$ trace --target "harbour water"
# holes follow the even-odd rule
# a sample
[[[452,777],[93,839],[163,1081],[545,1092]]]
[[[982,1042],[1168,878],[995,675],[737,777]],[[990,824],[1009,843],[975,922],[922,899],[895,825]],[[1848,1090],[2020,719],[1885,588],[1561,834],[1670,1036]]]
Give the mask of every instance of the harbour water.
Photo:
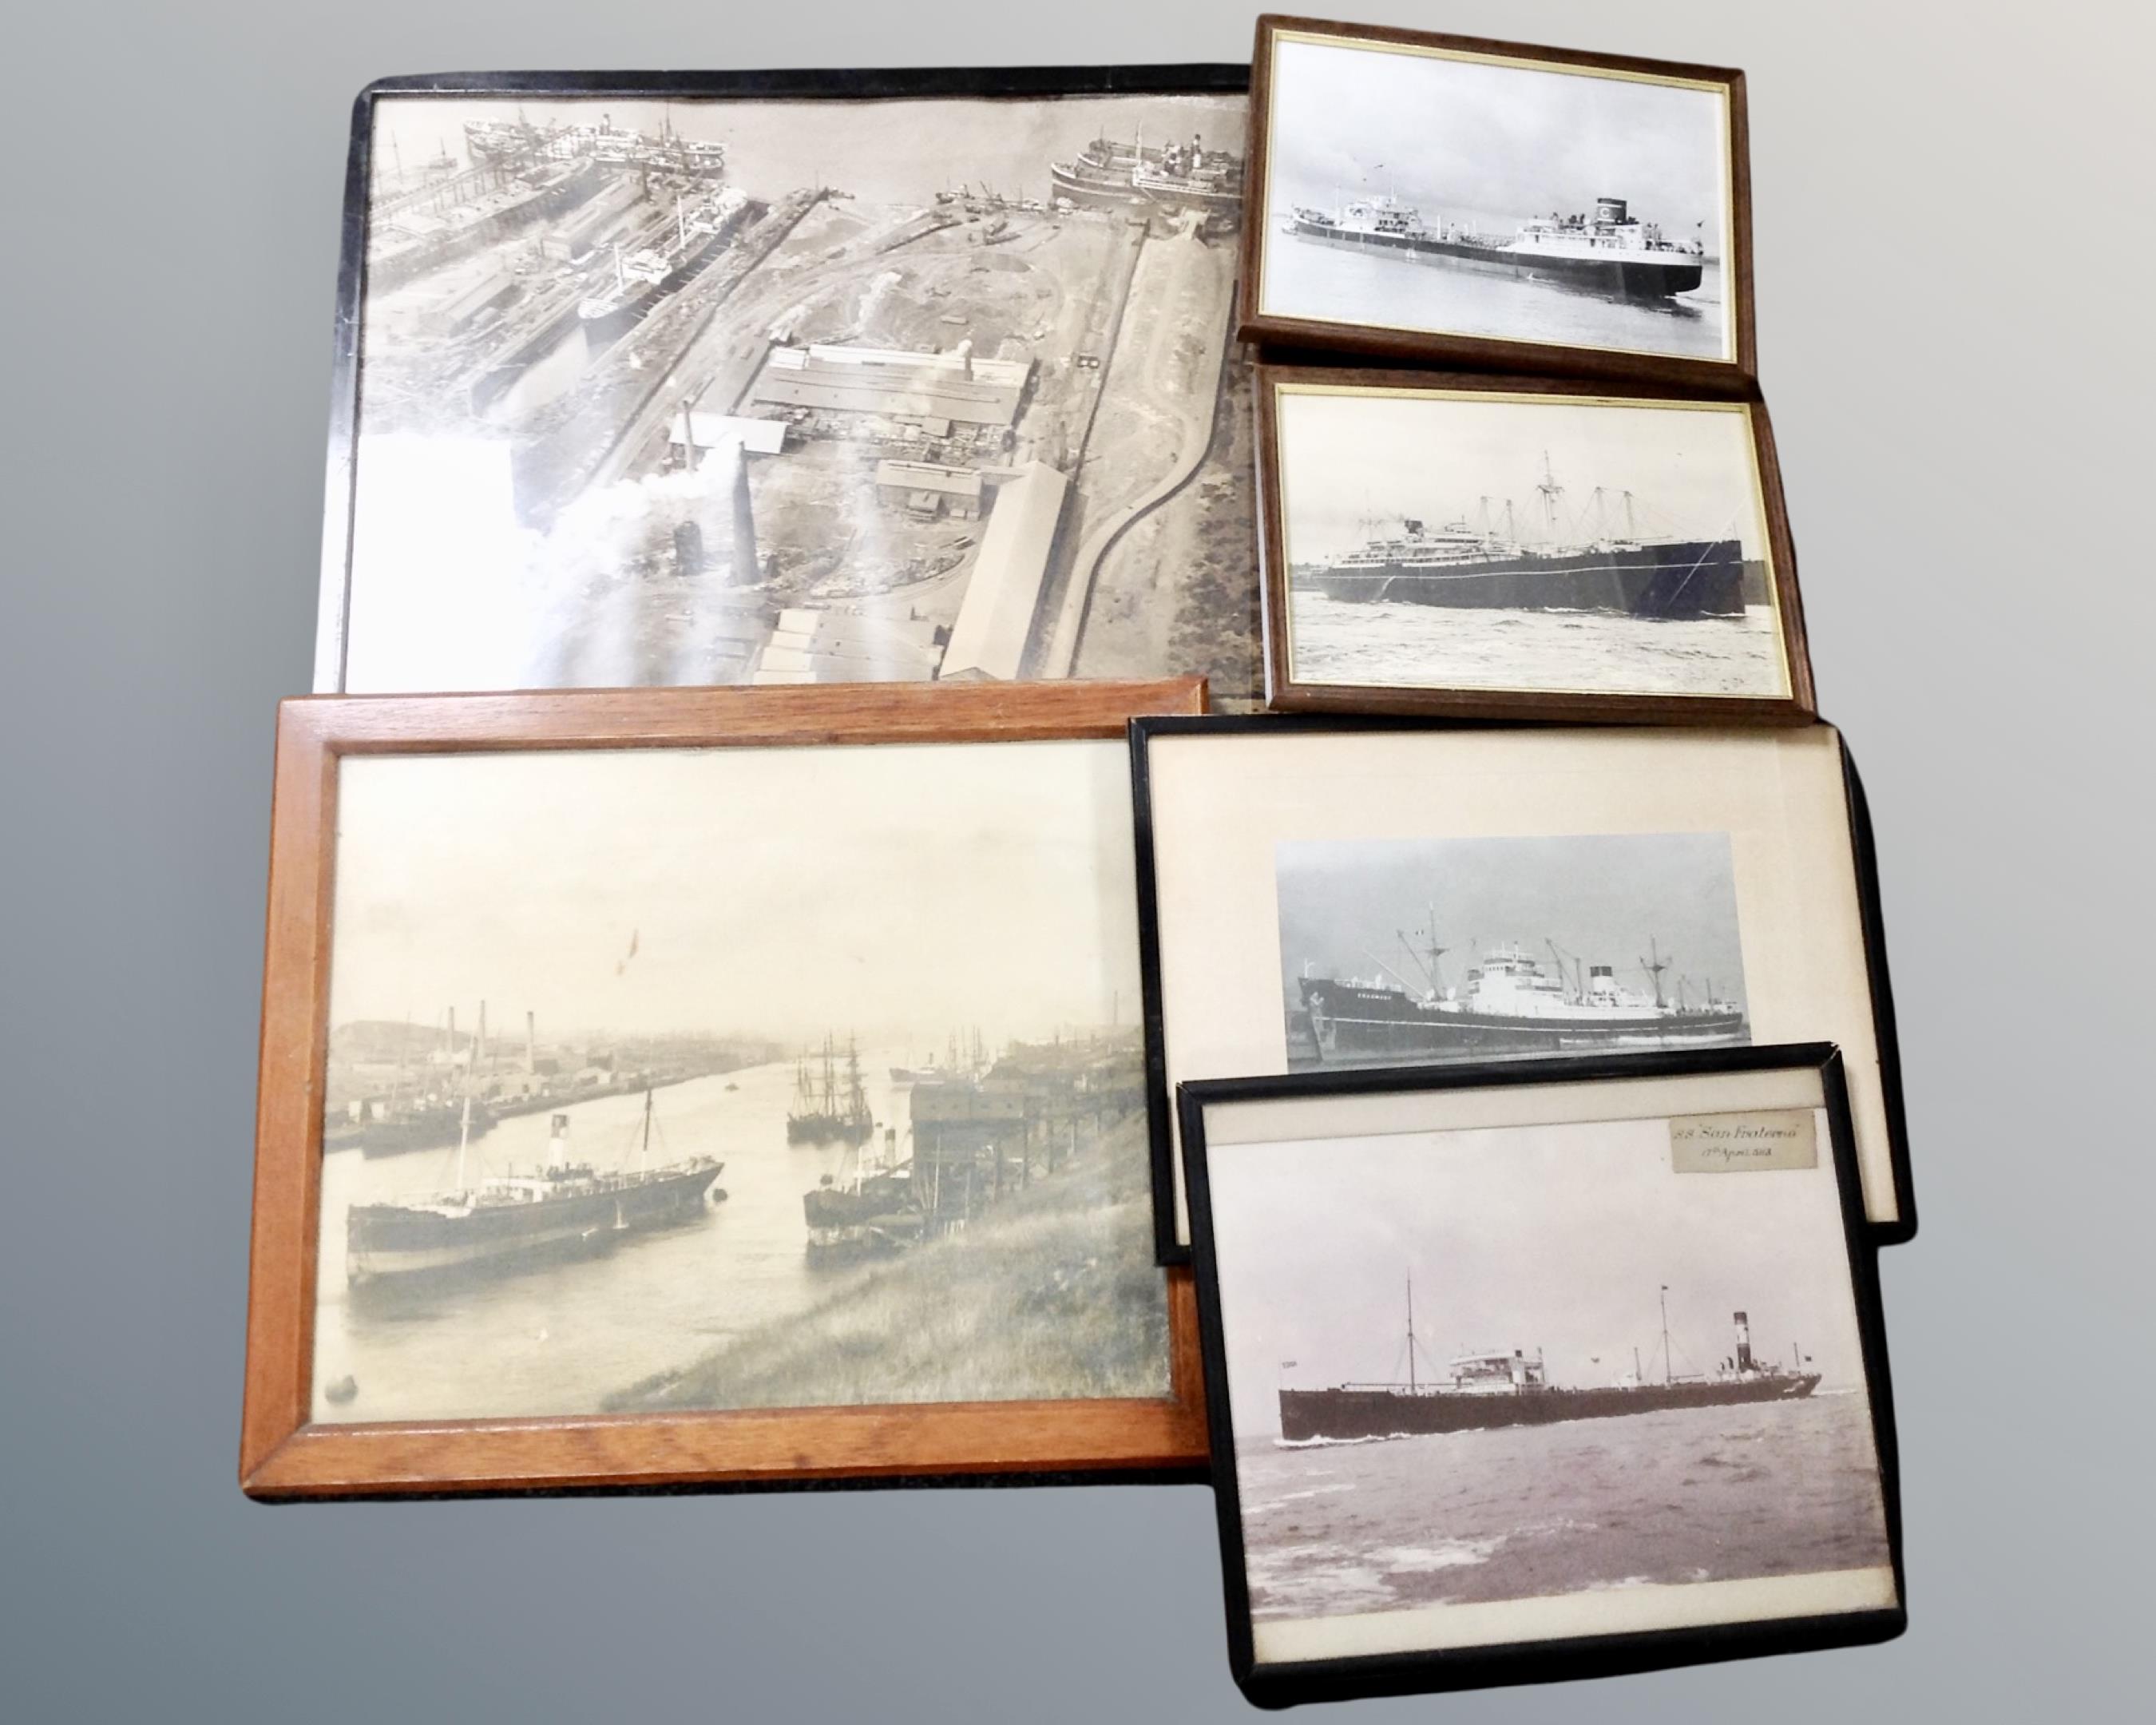
[[[604,1398],[652,1373],[678,1368],[756,1326],[807,1309],[869,1272],[862,1267],[810,1269],[801,1198],[824,1173],[847,1173],[851,1155],[843,1145],[788,1145],[784,1119],[795,1084],[793,1062],[779,1061],[694,1080],[655,1091],[649,1166],[709,1154],[726,1163],[716,1183],[728,1196],[685,1226],[631,1235],[597,1255],[548,1263],[523,1273],[418,1289],[382,1284],[345,1286],[345,1210],[352,1203],[409,1201],[454,1185],[455,1147],[371,1159],[352,1149],[326,1156],[314,1377],[316,1420],[367,1420],[535,1415],[597,1411]],[[634,1164],[644,1103],[641,1094],[624,1094],[570,1106],[572,1154],[603,1169]],[[545,1111],[506,1119],[470,1146],[468,1178],[543,1163],[551,1117]],[[903,1052],[863,1053],[864,1083],[879,1127],[905,1119],[902,1094],[888,1074]],[[326,1401],[321,1388],[349,1374],[359,1386],[357,1399],[341,1406]]]
[[[1294,673],[1298,681],[1414,687],[1460,687],[1775,696],[1786,692],[1772,607],[1751,605],[1742,618],[1662,620],[1582,612],[1506,610],[1338,601],[1298,588],[1291,596]]]
[[[1890,1561],[1866,1395],[1826,1389],[1804,1401],[1691,1409],[1564,1423],[1354,1442],[1286,1445],[1269,1438],[1240,1442],[1237,1464],[1253,1612],[1260,1619],[1346,1615],[1449,1603],[1516,1599],[1644,1584],[1714,1581],[1875,1567]]]
[[[1730,357],[1721,265],[1707,263],[1699,288],[1669,300],[1642,301],[1609,296],[1549,283],[1298,238],[1276,230],[1265,236],[1265,304],[1283,316],[1321,316],[1329,321],[1712,359]]]

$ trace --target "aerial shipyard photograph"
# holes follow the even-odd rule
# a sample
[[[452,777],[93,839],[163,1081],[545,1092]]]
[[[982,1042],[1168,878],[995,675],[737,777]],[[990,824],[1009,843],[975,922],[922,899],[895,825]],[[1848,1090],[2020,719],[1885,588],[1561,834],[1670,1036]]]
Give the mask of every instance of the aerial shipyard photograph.
[[[349,499],[333,486],[318,687],[345,691],[1135,676],[1203,671],[1226,705],[1251,701],[1258,685],[1250,411],[1244,352],[1231,339],[1245,120],[1239,98],[1209,94],[888,100],[489,97],[387,95],[372,105]]]

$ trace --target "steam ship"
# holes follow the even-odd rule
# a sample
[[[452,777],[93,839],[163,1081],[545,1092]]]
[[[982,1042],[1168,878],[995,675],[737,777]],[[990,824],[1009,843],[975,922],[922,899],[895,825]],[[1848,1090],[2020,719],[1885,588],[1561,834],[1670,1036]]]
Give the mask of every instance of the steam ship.
[[[1174,143],[1147,150],[1141,135],[1131,143],[1097,137],[1070,162],[1050,164],[1052,196],[1086,208],[1115,209],[1159,206],[1213,215],[1235,216],[1240,210],[1243,192],[1243,159],[1231,151],[1204,149],[1201,136],[1194,133],[1188,145]]]
[[[887,1129],[880,1157],[864,1150],[856,1155],[850,1178],[839,1179],[828,1174],[803,1198],[808,1233],[807,1257],[811,1264],[839,1263],[894,1254],[922,1238],[928,1218],[915,1201],[911,1164],[897,1158],[896,1130]]]
[[[856,1046],[850,1037],[846,1052],[844,1084],[839,1083],[834,1041],[827,1034],[821,1056],[820,1074],[813,1074],[806,1058],[798,1062],[795,1092],[787,1116],[787,1136],[790,1142],[861,1144],[874,1131],[873,1112],[865,1094]]]
[[[701,266],[740,223],[750,203],[739,189],[730,189],[690,210],[685,199],[677,199],[674,234],[656,245],[641,249],[625,257],[619,244],[613,248],[613,280],[580,301],[578,310],[588,336],[607,341],[619,336],[639,320],[662,295],[673,290]]]
[[[1541,1353],[1530,1359],[1521,1349],[1463,1353],[1452,1358],[1437,1381],[1424,1381],[1417,1373],[1411,1281],[1407,1329],[1409,1377],[1405,1383],[1344,1383],[1329,1389],[1278,1390],[1282,1438],[1286,1442],[1378,1439],[1626,1415],[1686,1408],[1801,1400],[1813,1394],[1821,1374],[1803,1369],[1803,1357],[1795,1352],[1791,1369],[1759,1359],[1753,1353],[1747,1312],[1734,1312],[1734,1352],[1712,1373],[1680,1375],[1671,1367],[1665,1287],[1662,1292],[1663,1375],[1658,1383],[1643,1376],[1635,1354],[1632,1374],[1606,1388],[1563,1388],[1550,1384]]]
[[[506,1173],[468,1184],[465,1177],[466,1144],[460,1143],[455,1185],[447,1191],[408,1204],[352,1204],[346,1212],[346,1281],[354,1287],[392,1278],[508,1274],[559,1254],[600,1250],[631,1234],[691,1220],[726,1194],[714,1189],[725,1164],[705,1155],[663,1166],[646,1167],[654,1114],[651,1092],[647,1089],[640,1140],[631,1168],[607,1173],[569,1157],[567,1114],[555,1114],[545,1164],[529,1174]]]
[[[1345,248],[1534,280],[1631,300],[1660,300],[1696,290],[1702,280],[1706,256],[1702,242],[1682,244],[1666,239],[1659,226],[1630,215],[1625,198],[1599,197],[1594,214],[1556,214],[1525,222],[1509,240],[1456,224],[1425,225],[1418,211],[1388,194],[1353,200],[1331,211],[1296,205],[1280,224],[1286,234]]]
[[[1640,965],[1655,983],[1651,997],[1619,986],[1611,965],[1573,960],[1573,973],[1568,978],[1564,956],[1552,942],[1555,973],[1545,970],[1516,942],[1492,947],[1467,973],[1464,992],[1443,985],[1438,963],[1446,950],[1426,933],[1424,947],[1413,951],[1429,985],[1417,990],[1393,973],[1367,979],[1303,976],[1296,979],[1312,1044],[1319,1060],[1396,1061],[1552,1053],[1586,1049],[1711,1047],[1748,1043],[1748,1023],[1742,1005],[1715,998],[1710,978],[1703,1004],[1666,997],[1661,978],[1671,967],[1652,942]]]
[[[1435,530],[1421,518],[1404,517],[1399,534],[1375,537],[1332,560],[1297,566],[1291,574],[1293,587],[1332,600],[1353,603],[1399,603],[1484,608],[1577,610],[1668,620],[1743,617],[1746,609],[1743,544],[1735,537],[1641,536],[1636,531],[1634,497],[1622,492],[1623,526],[1606,519],[1603,489],[1593,492],[1593,529],[1569,543],[1558,540],[1558,501],[1563,494],[1545,453],[1539,494],[1548,541],[1530,545],[1517,536],[1508,501],[1502,526],[1458,520]]]

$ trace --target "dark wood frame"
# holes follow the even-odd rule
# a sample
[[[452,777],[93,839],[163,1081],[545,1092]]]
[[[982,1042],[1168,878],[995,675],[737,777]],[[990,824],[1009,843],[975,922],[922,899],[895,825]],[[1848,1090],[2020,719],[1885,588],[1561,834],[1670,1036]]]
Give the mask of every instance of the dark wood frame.
[[[986,68],[781,69],[722,71],[460,72],[388,77],[370,83],[355,98],[346,156],[332,355],[331,419],[324,502],[324,531],[313,686],[317,694],[345,691],[354,531],[362,345],[374,104],[385,98],[434,96],[754,100],[988,99],[1013,100],[1131,95],[1243,95],[1249,90],[1250,68],[1241,64],[1202,63],[1126,66]]]
[[[1121,738],[1132,714],[1203,712],[1202,682],[854,685],[421,696],[300,697],[280,706],[272,824],[240,1484],[250,1497],[279,1498],[747,1484],[1037,1477],[1200,1478],[1206,1453],[1191,1286],[1186,1273],[1169,1276],[1171,1393],[1163,1399],[1086,1399],[326,1425],[310,1423],[339,763],[348,755]]]
[[[1802,1044],[1707,1052],[1306,1075],[1183,1084],[1178,1092],[1188,1177],[1198,1297],[1231,1669],[1246,1698],[1261,1707],[1585,1677],[1892,1640],[1907,1626],[1896,1432],[1876,1259],[1877,1236],[1866,1222],[1841,1058],[1830,1044]],[[1204,1129],[1205,1110],[1212,1105],[1318,1097],[1656,1078],[1815,1068],[1821,1074],[1877,1456],[1897,1602],[1889,1609],[1455,1649],[1260,1665],[1255,1659]]]
[[[1587,384],[1543,377],[1264,365],[1255,374],[1259,521],[1267,701],[1273,710],[1394,713],[1500,719],[1670,724],[1808,722],[1816,710],[1790,531],[1774,443],[1763,399],[1753,390],[1735,398],[1686,395],[1636,383]],[[1292,674],[1288,606],[1289,572],[1276,393],[1284,387],[1408,393],[1430,391],[1640,402],[1657,406],[1744,412],[1752,438],[1783,656],[1791,691],[1785,696],[1691,696],[1460,687],[1414,688],[1297,681]]]
[[[1173,1129],[1161,969],[1161,933],[1149,749],[1155,737],[1250,735],[1274,736],[1455,731],[1476,727],[1476,723],[1388,715],[1327,714],[1136,717],[1130,723],[1138,886],[1139,929],[1150,1123],[1153,1166],[1157,1256],[1164,1266],[1190,1263],[1193,1248],[1178,1237],[1175,1205],[1176,1135]],[[1847,742],[1837,729],[1856,890],[1896,1209],[1894,1219],[1870,1224],[1873,1238],[1883,1245],[1913,1239],[1917,1226],[1894,1007],[1887,953],[1876,850],[1868,803]]]
[[[1265,14],[1257,22],[1245,183],[1245,246],[1239,287],[1241,339],[1285,347],[1347,351],[1491,369],[1674,385],[1723,393],[1738,393],[1757,375],[1745,80],[1740,70],[1376,26],[1348,24],[1288,15]],[[1373,326],[1351,325],[1265,313],[1259,299],[1266,233],[1274,49],[1282,32],[1337,37],[1344,44],[1402,44],[1450,54],[1542,63],[1554,69],[1630,73],[1723,86],[1727,101],[1730,198],[1725,290],[1732,296],[1732,356],[1718,360]]]

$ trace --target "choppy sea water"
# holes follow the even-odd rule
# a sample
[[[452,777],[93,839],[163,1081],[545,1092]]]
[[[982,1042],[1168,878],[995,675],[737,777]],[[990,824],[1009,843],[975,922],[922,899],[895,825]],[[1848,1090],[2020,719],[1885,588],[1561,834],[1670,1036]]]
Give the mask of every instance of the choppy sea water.
[[[1546,1425],[1293,1447],[1261,1438],[1238,1444],[1237,1466],[1253,1614],[1260,1619],[1344,1615],[1452,1603],[1518,1599],[1650,1584],[1681,1584],[1807,1574],[1885,1565],[1890,1559],[1866,1397],[1829,1393],[1797,1403],[1675,1410]]]
[[[1713,359],[1729,357],[1721,266],[1707,264],[1699,289],[1668,300],[1647,302],[1597,294],[1554,284],[1305,239],[1276,231],[1266,237],[1265,300],[1270,311],[1347,322]]]
[[[1772,696],[1785,692],[1773,610],[1769,606],[1749,606],[1743,618],[1658,620],[1595,613],[1447,608],[1404,603],[1342,602],[1298,588],[1290,595],[1294,672],[1299,681],[1418,687],[1456,687]]]

